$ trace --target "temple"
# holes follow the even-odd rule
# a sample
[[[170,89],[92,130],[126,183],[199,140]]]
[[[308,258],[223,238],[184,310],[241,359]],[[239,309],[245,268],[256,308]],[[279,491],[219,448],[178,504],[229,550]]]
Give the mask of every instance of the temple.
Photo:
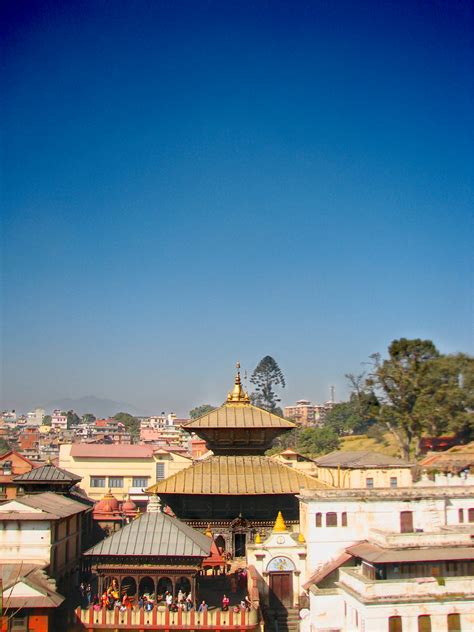
[[[297,525],[299,517],[298,501],[296,497],[302,487],[312,490],[330,487],[315,478],[264,456],[264,452],[269,449],[277,436],[296,427],[294,423],[251,404],[249,396],[243,389],[238,369],[233,389],[222,406],[184,425],[184,429],[202,438],[213,455],[150,487],[147,492],[158,494],[179,518],[199,530],[204,531],[209,527],[214,535],[219,549],[228,552],[234,557],[245,557],[248,544],[254,542],[257,534],[265,535],[271,532],[277,510],[281,510],[288,525]]]

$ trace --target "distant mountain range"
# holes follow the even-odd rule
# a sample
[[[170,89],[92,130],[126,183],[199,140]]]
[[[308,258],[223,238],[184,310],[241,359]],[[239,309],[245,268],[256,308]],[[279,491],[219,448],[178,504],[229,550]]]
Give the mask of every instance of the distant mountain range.
[[[128,403],[122,402],[118,402],[114,400],[99,398],[92,395],[79,398],[69,398],[59,399],[46,403],[43,407],[48,415],[55,409],[59,409],[63,411],[74,410],[77,414],[82,415],[86,413],[91,413],[99,418],[112,416],[119,412],[126,412],[133,415],[144,416],[145,412]]]

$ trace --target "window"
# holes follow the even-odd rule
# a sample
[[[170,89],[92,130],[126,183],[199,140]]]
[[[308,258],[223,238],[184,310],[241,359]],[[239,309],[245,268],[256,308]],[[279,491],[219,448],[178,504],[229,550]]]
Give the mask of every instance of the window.
[[[371,489],[374,487],[374,479],[369,477],[369,478],[366,479],[366,488]]]
[[[26,632],[28,628],[28,616],[21,616],[15,615],[11,621],[11,625],[10,630],[13,632]]]
[[[4,461],[3,466],[3,474],[6,475],[11,475],[12,473],[12,461]]]
[[[462,508],[458,510],[458,519],[459,523],[463,523],[464,521],[464,511]]]
[[[315,523],[316,527],[321,527],[322,525],[322,513],[316,513],[315,516]]]
[[[431,632],[431,619],[430,615],[422,615],[418,616],[418,632]]]
[[[330,512],[326,514],[326,527],[337,527],[337,513],[333,512]]]
[[[133,479],[132,486],[135,487],[144,488],[148,487],[148,477],[133,477]]]
[[[393,488],[397,488],[398,484],[398,482],[397,477],[390,477],[390,487]]]
[[[448,632],[462,632],[460,616],[460,614],[454,613],[450,614],[448,614],[447,618]]]
[[[123,477],[119,476],[111,476],[113,477],[109,477],[109,487],[112,488],[122,488],[123,486]]]
[[[341,526],[346,527],[347,525],[347,513],[345,512],[344,511],[341,515]]]
[[[389,616],[388,627],[388,632],[402,632],[402,618],[399,616],[391,616],[390,618]]]
[[[468,522],[474,522],[474,508],[470,508],[469,510],[468,508]]]
[[[105,481],[106,481],[105,477],[92,476],[90,477],[91,483],[91,487],[94,488],[104,488],[105,486]]]
[[[156,480],[163,480],[165,477],[165,463],[163,462],[157,462],[156,465]]]

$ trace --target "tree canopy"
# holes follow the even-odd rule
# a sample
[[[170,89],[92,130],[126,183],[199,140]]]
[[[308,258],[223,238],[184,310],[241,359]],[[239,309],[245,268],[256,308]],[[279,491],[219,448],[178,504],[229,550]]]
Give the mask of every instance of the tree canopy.
[[[423,435],[437,436],[449,432],[456,432],[468,439],[472,436],[474,429],[473,407],[474,401],[474,359],[463,354],[441,355],[431,340],[401,338],[392,342],[388,349],[388,359],[382,360],[380,354],[372,355],[373,368],[365,383],[365,394],[374,392],[378,399],[379,405],[376,417],[379,422],[385,425],[398,441],[401,456],[405,458],[418,454],[420,441]]]
[[[191,410],[190,410],[189,414],[191,419],[196,419],[210,412],[215,409],[215,407],[209,404],[203,404],[201,405],[196,407]]]
[[[114,419],[119,422],[124,424],[125,428],[130,434],[133,439],[139,438],[140,432],[140,420],[126,412],[120,412],[114,415]]]
[[[252,401],[255,405],[275,414],[283,415],[281,409],[278,404],[281,400],[276,393],[274,389],[278,386],[284,388],[286,384],[284,376],[276,361],[272,357],[267,355],[259,363],[253,372],[249,382],[255,385],[254,391],[251,396]]]

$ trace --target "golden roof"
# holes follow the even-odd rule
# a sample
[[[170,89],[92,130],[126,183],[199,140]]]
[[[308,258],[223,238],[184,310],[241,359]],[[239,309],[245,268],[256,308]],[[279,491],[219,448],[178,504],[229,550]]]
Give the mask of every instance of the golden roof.
[[[182,427],[190,431],[197,429],[216,428],[220,429],[233,428],[270,428],[291,429],[297,426],[292,422],[251,404],[248,393],[244,392],[241,382],[240,372],[238,369],[235,379],[234,389],[228,394],[226,402],[220,407],[196,419],[186,423]],[[241,367],[237,362],[237,369]]]
[[[170,494],[254,495],[277,494],[299,494],[300,488],[313,489],[327,489],[332,487],[313,477],[291,468],[265,456],[213,456],[204,461],[198,462],[157,483],[149,488],[147,493]]]

